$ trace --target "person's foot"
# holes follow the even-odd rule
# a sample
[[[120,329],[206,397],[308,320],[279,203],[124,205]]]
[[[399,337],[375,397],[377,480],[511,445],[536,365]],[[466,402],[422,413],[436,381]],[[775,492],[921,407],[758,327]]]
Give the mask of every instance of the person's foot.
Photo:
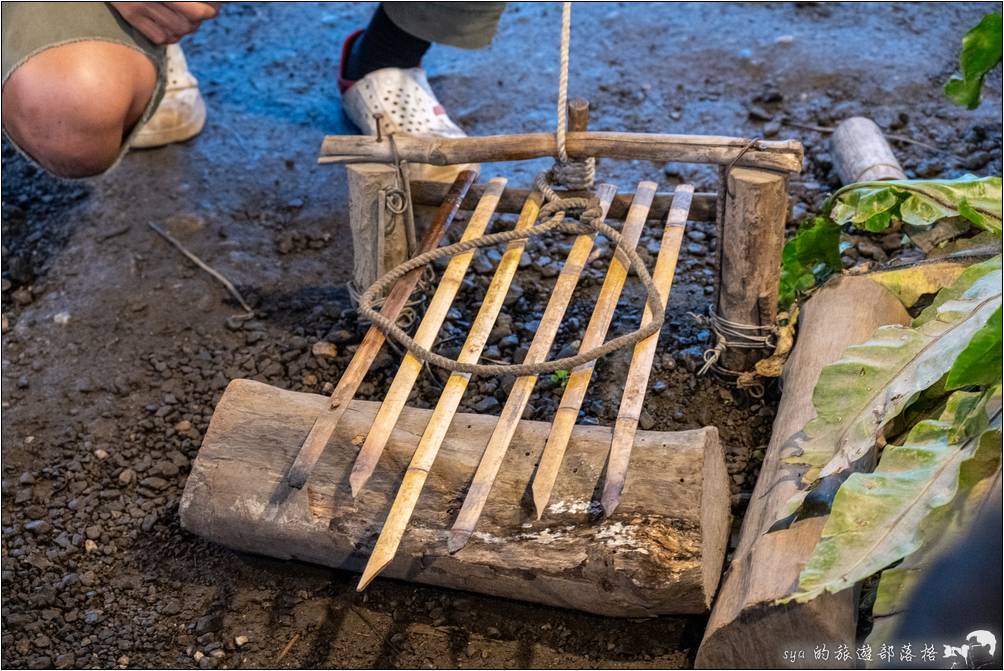
[[[179,45],[173,44],[167,46],[165,65],[167,73],[165,94],[150,120],[135,134],[130,144],[131,148],[152,148],[188,140],[200,133],[204,126],[206,117],[206,106],[198,87],[198,82],[188,69],[186,59]]]
[[[348,117],[364,134],[377,135],[375,115],[381,114],[381,132],[385,134],[397,132],[421,136],[466,137],[466,133],[452,121],[430,87],[424,70],[420,67],[405,68],[387,67],[370,72],[357,80],[349,80],[345,74],[345,66],[354,42],[363,33],[360,31],[349,36],[343,48],[339,82],[343,107]],[[452,181],[462,169],[479,169],[476,164],[449,166],[436,166],[424,164],[411,164],[410,178],[437,181]]]

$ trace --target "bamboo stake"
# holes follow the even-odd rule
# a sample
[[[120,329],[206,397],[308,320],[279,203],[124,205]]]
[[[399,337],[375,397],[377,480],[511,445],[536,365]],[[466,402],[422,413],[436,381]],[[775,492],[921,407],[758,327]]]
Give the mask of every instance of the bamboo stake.
[[[657,333],[636,344],[634,348],[627,375],[625,387],[613,432],[609,457],[601,500],[605,516],[609,517],[619,504],[642,407],[659,338]],[[667,306],[693,193],[692,185],[680,185],[676,189],[666,224],[652,278],[664,306]],[[647,304],[641,321],[642,328],[655,318]]]
[[[412,389],[423,367],[423,363],[410,353],[406,353],[352,468],[350,484],[353,497],[357,496],[372,474]],[[431,347],[453,302],[476,251],[472,251],[452,257],[445,270],[415,335],[416,342],[423,347]],[[507,181],[504,177],[491,180],[476,208],[461,239],[468,240],[482,236],[492,218]]]
[[[448,535],[448,552],[455,553],[466,545],[475,528],[509,446],[538,379],[537,375],[527,375],[516,379],[484,452],[459,514]],[[553,288],[538,328],[524,359],[525,363],[537,363],[545,360],[554,340],[583,268],[593,247],[594,235],[581,235],[576,238]],[[604,184],[596,188],[604,219],[607,215],[611,203],[616,194],[616,186]]]
[[[298,489],[303,487],[312,469],[322,453],[342,416],[384,343],[385,336],[376,326],[372,326],[367,332],[331,396],[331,411],[318,417],[300,448],[287,476],[287,481],[290,486]],[[466,193],[477,177],[477,171],[462,171],[457,177],[447,196],[425,234],[418,252],[422,253],[435,248],[450,225]],[[396,319],[420,279],[422,270],[417,269],[398,280],[388,294],[380,313],[391,319]]]
[[[560,466],[596,363],[592,361],[575,368],[570,374],[532,483],[532,491],[537,520],[541,517],[555,483]],[[611,262],[593,312],[582,339],[580,351],[584,352],[603,343],[628,273],[626,261],[622,259],[620,254],[615,254]],[[634,247],[638,241],[658,185],[649,181],[644,181],[639,184],[623,228],[622,234],[625,244]]]
[[[430,470],[469,383],[470,374],[452,373],[448,380],[406,472],[393,504],[357,587],[360,592],[392,561]],[[508,244],[494,275],[458,359],[466,363],[477,362],[498,316],[526,244],[525,239]],[[516,226],[518,230],[529,228],[535,223],[543,197],[535,190],[526,202]]]

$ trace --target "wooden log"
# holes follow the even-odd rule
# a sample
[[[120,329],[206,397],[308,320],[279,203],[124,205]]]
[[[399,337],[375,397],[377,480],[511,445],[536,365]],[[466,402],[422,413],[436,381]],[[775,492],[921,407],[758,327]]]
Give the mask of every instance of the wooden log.
[[[392,166],[377,163],[347,165],[349,197],[349,219],[353,249],[353,283],[361,292],[385,273],[408,259],[408,244],[403,216],[390,214],[385,205],[385,194],[397,186],[397,172]],[[389,222],[393,225],[381,226],[379,222]],[[444,192],[451,185],[444,184]]]
[[[803,146],[795,140],[777,141],[758,140],[751,148],[748,139],[718,136],[679,135],[589,131],[585,132],[569,132],[566,137],[566,151],[571,158],[580,159],[589,157],[728,165],[775,170],[791,173],[800,173],[803,156]],[[557,152],[555,135],[551,133],[524,134],[452,138],[395,134],[398,156],[404,160],[437,165],[515,161],[554,156]],[[393,163],[395,154],[387,140],[378,142],[374,136],[326,136],[322,142],[319,163],[345,163],[360,162]]]
[[[611,515],[619,503],[642,410],[659,337],[658,332],[635,345],[627,373],[624,390],[615,423],[601,499],[605,516]],[[667,219],[652,279],[663,305],[667,307],[687,218],[693,186],[681,185],[677,190],[673,208]],[[645,327],[656,318],[653,312],[647,304],[642,315],[641,328]]]
[[[438,182],[412,180],[410,184],[415,207],[438,207],[446,193],[447,186]],[[689,220],[694,221],[715,221],[717,194],[705,192],[694,193]],[[511,214],[518,213],[530,192],[530,188],[506,188],[497,207],[498,212]],[[674,195],[674,192],[658,192],[653,199],[653,204],[648,214],[648,221],[664,221],[668,215]],[[634,193],[623,192],[615,195],[608,214],[609,220],[623,220],[626,215]],[[487,187],[483,185],[474,185],[462,204],[460,209],[471,212],[476,206]],[[586,196],[586,192],[576,191],[565,192],[569,197]]]
[[[413,457],[358,585],[357,590],[362,591],[393,559],[445,436],[453,421],[471,377],[469,373],[453,372],[447,381]],[[457,360],[461,363],[476,363],[479,359],[502,308],[527,240],[517,240],[508,243],[485,294]],[[524,230],[533,226],[536,222],[543,199],[541,193],[534,191],[528,199],[514,230]]]
[[[828,661],[814,660],[811,645],[845,643],[853,648],[857,605],[854,590],[824,595],[805,604],[772,605],[775,600],[795,592],[798,575],[819,538],[825,518],[814,518],[795,523],[790,529],[765,535],[766,530],[781,516],[788,500],[795,494],[806,467],[781,462],[781,446],[815,415],[811,394],[823,367],[839,358],[847,346],[864,342],[882,324],[909,324],[910,318],[895,295],[866,277],[840,277],[823,287],[805,304],[800,317],[798,340],[786,365],[783,378],[784,390],[762,468],[741,529],[739,542],[716,602],[696,660],[698,668],[777,668],[795,666],[783,658],[784,651],[796,645],[809,646],[807,656],[802,665],[809,668],[837,663],[833,657]]]
[[[863,117],[852,117],[840,123],[833,132],[831,139],[831,152],[834,166],[843,184],[851,184],[856,182],[906,179],[906,175],[885,138],[881,129],[870,119]]]
[[[385,340],[384,334],[375,326],[371,326],[362,340],[332,394],[328,410],[320,414],[305,439],[289,472],[288,482],[291,487],[300,488],[306,481],[314,464],[320,456],[342,415],[378,354]],[[467,190],[477,177],[477,173],[473,171],[463,171],[458,176],[426,232],[418,251],[420,253],[434,249],[449,227]],[[421,277],[421,269],[417,269],[400,278],[389,291],[380,313],[390,319],[396,319]]]
[[[540,519],[551,497],[568,444],[596,364],[595,359],[575,367],[569,374],[564,391],[553,419],[546,445],[532,483],[532,496],[537,516]],[[586,352],[603,344],[628,274],[629,261],[618,251],[611,260],[592,313],[582,337],[579,352]],[[636,195],[622,229],[622,244],[633,249],[637,245],[657,186],[654,182],[643,181],[637,186]]]
[[[597,522],[591,503],[611,439],[610,427],[576,426],[569,455],[554,495],[562,510],[537,523],[520,504],[549,429],[547,422],[521,421],[477,532],[463,550],[451,556],[446,549],[448,530],[461,492],[473,473],[497,418],[460,413],[448,431],[400,550],[384,575],[417,582],[620,617],[706,612],[719,578],[728,528],[729,494],[723,454],[714,427],[678,432],[638,432],[625,498],[613,517]],[[188,478],[178,511],[184,529],[234,549],[285,559],[298,559],[356,572],[363,566],[431,411],[405,408],[370,484],[354,500],[347,482],[358,444],[372,425],[379,403],[352,401],[306,488],[290,490],[283,481],[297,447],[329,400],[321,395],[285,391],[251,380],[234,380],[221,398]]]
[[[788,207],[786,178],[779,173],[743,168],[735,168],[727,172],[720,194],[723,199],[723,209],[719,224],[719,274],[717,312],[722,318],[742,324],[773,327],[776,319],[781,258]],[[764,350],[731,348],[725,351],[720,364],[729,370],[742,371],[751,369],[755,362],[767,354]]]

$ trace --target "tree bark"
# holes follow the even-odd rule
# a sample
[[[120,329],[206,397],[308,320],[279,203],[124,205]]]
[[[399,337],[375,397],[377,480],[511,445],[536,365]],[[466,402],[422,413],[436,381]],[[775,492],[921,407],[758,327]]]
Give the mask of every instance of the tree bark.
[[[790,529],[765,535],[766,530],[781,516],[788,500],[797,492],[806,467],[782,462],[780,454],[782,445],[816,415],[811,395],[823,367],[837,360],[848,346],[866,341],[881,324],[908,324],[911,319],[895,295],[866,277],[841,276],[825,286],[803,307],[798,340],[786,365],[783,379],[784,389],[762,469],[741,529],[740,539],[716,602],[696,660],[698,668],[771,668],[839,666],[831,654],[829,661],[813,659],[812,646],[826,643],[831,651],[836,643],[854,644],[857,604],[853,589],[836,594],[826,594],[805,604],[774,605],[774,601],[796,591],[799,572],[819,539],[826,518],[814,518],[795,523]],[[795,664],[784,659],[784,651],[794,648],[806,650],[807,659]]]
[[[542,522],[535,522],[524,496],[550,427],[546,422],[521,421],[474,536],[463,550],[451,556],[446,550],[448,531],[497,418],[459,413],[449,430],[396,557],[386,576],[614,616],[638,616],[705,612],[718,583],[728,530],[729,496],[726,468],[715,428],[677,432],[638,432],[622,504],[613,517],[598,522],[598,490],[611,439],[610,427],[576,426],[554,495]],[[406,407],[370,480],[356,499],[351,498],[348,480],[355,454],[376,414],[379,403],[353,400],[303,490],[289,489],[284,478],[297,449],[318,415],[329,410],[327,397],[280,390],[258,382],[237,379],[230,384],[217,407],[183,494],[179,513],[185,529],[232,548],[282,558],[300,559],[354,571],[363,567],[431,412]]]

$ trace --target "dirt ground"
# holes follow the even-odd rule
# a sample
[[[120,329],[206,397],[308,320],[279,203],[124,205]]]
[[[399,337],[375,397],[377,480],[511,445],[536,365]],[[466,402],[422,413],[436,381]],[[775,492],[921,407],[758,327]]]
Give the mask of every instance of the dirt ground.
[[[352,574],[237,554],[190,535],[178,526],[177,503],[216,402],[229,379],[246,376],[285,388],[322,393],[337,381],[362,333],[343,287],[351,272],[344,170],[314,163],[322,134],[354,132],[337,101],[336,68],[341,40],[366,21],[373,4],[232,5],[184,45],[210,109],[203,135],[183,145],[130,154],[110,175],[82,182],[59,182],[36,170],[3,144],[3,574],[3,665],[10,668],[133,667],[688,667],[700,640],[705,617],[617,620],[381,579],[357,596]],[[1001,174],[1000,108],[989,102],[973,113],[951,106],[939,89],[954,67],[960,37],[992,4],[773,5],[596,3],[575,6],[571,91],[592,101],[592,128],[799,138],[807,145],[806,170],[793,183],[792,225],[820,204],[826,191],[836,186],[825,134],[785,124],[828,126],[856,113],[870,116],[887,130],[936,147],[898,142],[894,146],[910,177]],[[714,227],[694,224],[689,231],[642,424],[668,430],[715,424],[721,431],[733,480],[733,510],[739,519],[754,482],[774,412],[774,399],[758,401],[693,373],[711,336],[685,314],[705,309],[714,290]],[[425,58],[432,82],[456,121],[475,135],[552,129],[559,11],[558,4],[514,5],[507,10],[493,46],[477,53],[437,47]],[[607,161],[600,176],[627,191],[643,178],[716,190],[716,171],[707,167]],[[540,283],[552,270],[542,256],[560,257],[563,240],[530,248],[511,331],[524,336],[546,297]],[[259,310],[253,322],[227,321],[239,311],[223,289],[149,230],[147,222],[158,223],[235,282]],[[611,423],[620,392],[617,359],[601,363],[581,421]],[[462,409],[496,413],[506,385],[484,380],[473,385]],[[902,253],[896,240],[880,238],[847,252],[848,263]],[[385,355],[359,395],[378,400],[395,369],[393,356]],[[555,383],[544,381],[531,403],[533,418],[549,419],[556,403]],[[487,169],[525,187],[545,161]],[[631,294],[615,329],[634,329],[642,303]],[[427,407],[436,401],[438,384],[426,375],[413,402]],[[310,349],[321,338],[339,346],[336,358],[317,358]],[[514,355],[520,343],[492,342],[502,360]],[[660,231],[649,230],[639,246],[652,256]],[[988,84],[987,99],[1000,100],[1000,70]],[[572,311],[582,325],[591,308],[585,299]],[[574,345],[574,325],[568,326],[557,349]]]

